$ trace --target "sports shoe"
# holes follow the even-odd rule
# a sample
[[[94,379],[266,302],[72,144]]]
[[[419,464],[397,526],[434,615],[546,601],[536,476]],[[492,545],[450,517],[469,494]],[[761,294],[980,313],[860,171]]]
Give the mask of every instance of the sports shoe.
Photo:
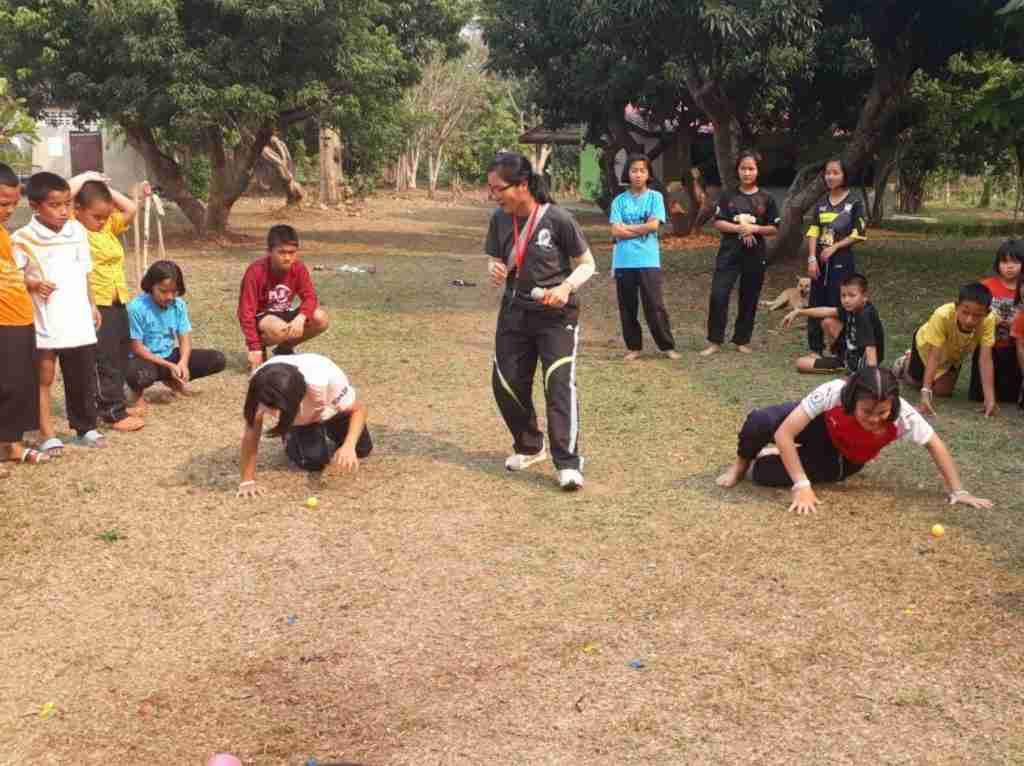
[[[544,447],[537,453],[530,455],[517,453],[508,457],[505,462],[505,468],[509,471],[521,471],[526,469],[533,465],[546,459],[547,455]]]
[[[584,481],[582,473],[575,469],[562,469],[558,471],[558,482],[560,487],[566,491],[575,491],[583,487]]]

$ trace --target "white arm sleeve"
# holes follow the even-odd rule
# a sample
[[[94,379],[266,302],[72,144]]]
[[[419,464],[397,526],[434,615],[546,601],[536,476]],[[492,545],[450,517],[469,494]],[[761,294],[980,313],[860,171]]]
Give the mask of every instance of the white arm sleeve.
[[[592,277],[596,270],[594,260],[591,251],[588,250],[580,256],[580,263],[566,279],[565,281],[570,284],[572,291],[575,292]]]

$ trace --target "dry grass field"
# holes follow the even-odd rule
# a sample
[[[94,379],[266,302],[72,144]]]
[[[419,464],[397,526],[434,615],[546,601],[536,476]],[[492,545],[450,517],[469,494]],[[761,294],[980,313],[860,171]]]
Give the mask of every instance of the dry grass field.
[[[761,316],[751,358],[731,352],[700,360],[713,245],[665,252],[667,299],[684,359],[674,363],[649,352],[640,363],[624,365],[609,263],[610,242],[598,215],[582,213],[602,271],[586,289],[579,375],[587,487],[572,496],[557,491],[550,464],[513,476],[502,469],[511,442],[492,400],[489,381],[497,296],[486,284],[481,248],[489,205],[381,196],[356,218],[328,212],[287,213],[247,202],[233,217],[234,228],[252,238],[222,249],[171,236],[170,253],[185,269],[196,344],[226,350],[229,370],[197,384],[200,396],[176,400],[155,391],[144,431],[111,437],[111,450],[74,449],[51,466],[11,468],[0,518],[0,764],[201,765],[212,751],[234,752],[249,766],[356,764],[1024,764],[1024,416],[1009,408],[986,423],[963,398],[941,403],[937,428],[960,462],[967,487],[997,502],[994,511],[950,509],[925,451],[900,444],[844,486],[824,488],[821,513],[797,518],[784,512],[787,493],[748,486],[722,492],[712,480],[734,454],[736,430],[749,407],[798,397],[820,382],[791,371],[802,336],[777,329],[781,315]],[[367,402],[376,450],[355,476],[321,479],[290,469],[278,443],[264,442],[259,471],[270,495],[250,502],[234,498],[245,374],[244,348],[234,315],[239,278],[268,225],[283,220],[299,228],[309,264],[374,264],[377,274],[314,273],[333,326],[308,348],[336,359]],[[957,284],[987,272],[996,240],[937,240],[875,233],[859,254],[889,334],[890,360],[932,308],[953,297]],[[766,297],[793,281],[792,268],[770,273]],[[934,522],[947,526],[941,541],[928,535]]]

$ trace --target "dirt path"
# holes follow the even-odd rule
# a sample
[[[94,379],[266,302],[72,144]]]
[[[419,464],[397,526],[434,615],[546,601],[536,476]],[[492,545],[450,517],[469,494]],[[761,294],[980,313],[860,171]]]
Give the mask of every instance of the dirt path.
[[[812,519],[780,514],[781,493],[746,487],[725,495],[710,480],[732,453],[735,429],[746,406],[761,399],[751,369],[734,370],[728,357],[699,369],[692,353],[701,343],[706,251],[671,257],[669,302],[686,355],[681,365],[654,358],[623,366],[610,279],[602,273],[588,289],[580,380],[588,486],[570,497],[555,491],[550,466],[512,477],[501,469],[509,441],[488,389],[496,295],[484,285],[480,244],[488,213],[485,203],[436,206],[418,199],[379,199],[360,217],[293,214],[309,263],[376,265],[377,274],[316,274],[333,327],[310,348],[336,358],[368,401],[376,452],[355,477],[321,481],[290,470],[278,446],[264,443],[259,472],[271,496],[251,503],[233,499],[246,374],[233,309],[242,266],[261,251],[257,240],[226,252],[187,250],[172,237],[172,255],[185,266],[197,343],[229,350],[229,372],[203,383],[195,400],[158,402],[145,429],[100,454],[75,450],[49,469],[18,469],[6,483],[0,533],[0,764],[201,764],[211,751],[231,750],[253,765],[353,762],[367,764],[1024,763],[1024,597],[1021,569],[936,501],[935,482],[897,484],[881,469],[828,493],[826,511]],[[236,214],[235,226],[256,238],[281,214],[253,205]],[[587,219],[601,263],[608,263],[603,232]],[[951,530],[941,542],[925,533],[939,519]],[[453,278],[480,282],[477,288],[450,287]],[[310,494],[321,500],[317,511],[302,506]]]

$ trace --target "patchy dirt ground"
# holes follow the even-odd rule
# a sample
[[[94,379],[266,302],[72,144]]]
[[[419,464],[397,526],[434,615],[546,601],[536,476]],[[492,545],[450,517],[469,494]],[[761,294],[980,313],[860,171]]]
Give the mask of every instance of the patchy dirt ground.
[[[824,510],[812,519],[786,515],[784,493],[745,486],[726,494],[712,480],[733,453],[735,431],[749,406],[798,396],[816,384],[789,371],[801,339],[763,316],[750,360],[731,353],[698,362],[714,241],[666,252],[667,297],[684,359],[676,364],[653,355],[624,366],[608,264],[610,243],[598,215],[581,212],[603,271],[587,289],[580,380],[588,484],[570,497],[556,491],[550,466],[511,476],[501,468],[510,441],[492,401],[488,380],[497,297],[485,283],[481,250],[488,204],[384,196],[357,215],[285,211],[249,203],[235,214],[234,227],[251,238],[228,248],[196,247],[171,224],[171,254],[185,269],[197,345],[226,349],[230,368],[187,401],[156,396],[143,432],[112,436],[113,448],[101,453],[73,449],[54,466],[14,470],[0,515],[0,764],[201,764],[212,751],[232,751],[254,766],[341,762],[368,764],[1024,763],[1024,542],[1019,531],[1022,421],[1014,412],[984,424],[963,401],[944,404],[938,426],[963,465],[967,485],[1000,503],[992,512],[950,510],[925,453],[901,446],[845,486],[823,490]],[[321,480],[290,469],[278,445],[265,441],[259,467],[271,496],[251,502],[234,499],[245,377],[243,344],[233,316],[238,282],[268,225],[282,220],[300,228],[307,263],[376,265],[377,274],[315,273],[333,326],[309,347],[339,361],[368,403],[376,451],[355,477]],[[862,248],[895,348],[906,341],[922,310],[946,290],[907,280],[932,273],[949,246],[910,240]],[[986,268],[992,242],[972,242],[959,247],[964,272]],[[789,285],[791,269],[775,269],[765,293]],[[941,541],[927,535],[936,521],[948,528]]]

